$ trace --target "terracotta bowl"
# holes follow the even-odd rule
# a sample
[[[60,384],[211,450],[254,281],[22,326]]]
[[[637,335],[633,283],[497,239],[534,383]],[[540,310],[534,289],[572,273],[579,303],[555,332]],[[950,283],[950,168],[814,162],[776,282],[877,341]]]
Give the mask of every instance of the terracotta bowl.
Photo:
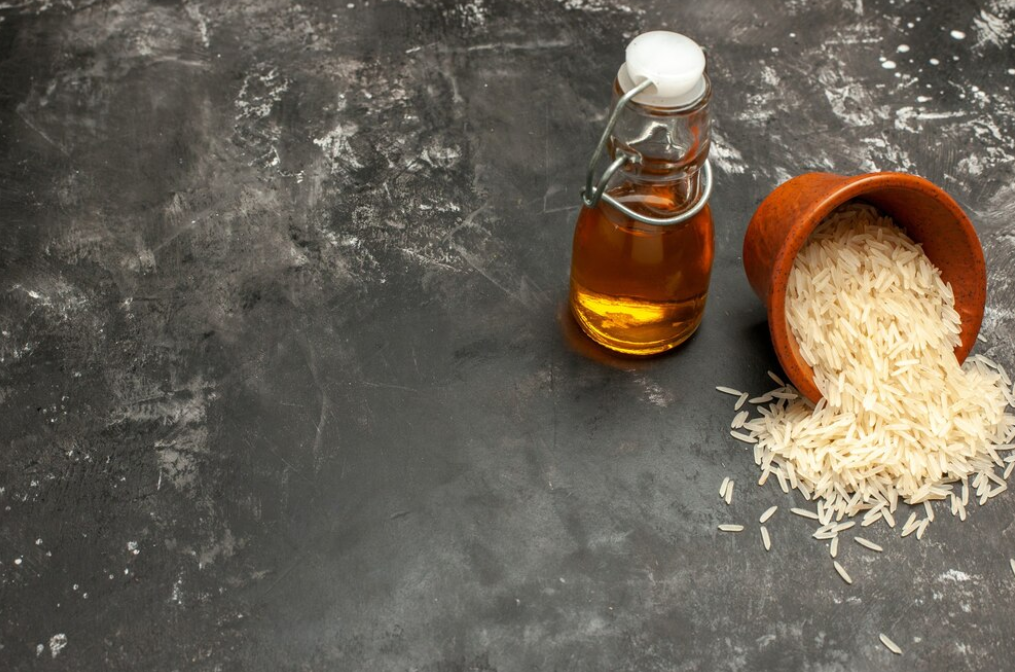
[[[940,188],[923,178],[907,174],[883,172],[849,177],[824,173],[808,173],[789,180],[778,187],[762,202],[751,219],[744,242],[743,256],[746,273],[753,289],[766,304],[770,331],[776,353],[785,372],[799,391],[816,403],[822,396],[814,381],[812,370],[802,358],[788,325],[785,312],[786,289],[794,258],[818,224],[837,207],[851,200],[866,202],[891,217],[916,242],[921,244],[928,257],[940,270],[945,281],[951,284],[955,297],[955,307],[961,318],[961,342],[954,352],[961,363],[974,346],[984,313],[986,294],[986,270],[982,248],[973,226],[958,204]]]

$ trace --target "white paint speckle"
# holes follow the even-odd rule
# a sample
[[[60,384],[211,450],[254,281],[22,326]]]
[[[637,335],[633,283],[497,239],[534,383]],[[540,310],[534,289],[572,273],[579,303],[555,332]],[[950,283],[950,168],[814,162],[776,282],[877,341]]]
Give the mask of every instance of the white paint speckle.
[[[19,557],[14,560],[14,564],[17,566],[19,566],[21,565],[23,561],[22,558]]]
[[[900,170],[908,172],[912,172],[914,168],[913,162],[906,151],[899,146],[888,142],[884,137],[865,138],[862,142],[864,149],[860,166],[863,171],[873,172],[883,170]]]
[[[43,544],[43,540],[40,538],[39,538],[35,541],[35,545],[37,546],[41,546]]]
[[[58,655],[67,645],[68,640],[66,635],[62,633],[51,636],[49,643],[49,647],[52,657],[56,658]]]
[[[672,399],[670,394],[657,384],[643,377],[637,380],[643,388],[648,401],[656,406],[665,408],[671,403]]]
[[[917,133],[922,132],[922,126],[919,122],[920,114],[913,106],[904,106],[895,111],[895,120],[894,125],[896,129]]]
[[[423,150],[420,155],[420,159],[432,167],[437,168],[450,168],[457,164],[461,157],[461,150],[456,146],[443,146],[434,141],[430,143]]]
[[[949,33],[951,37],[957,40],[961,40],[965,39],[966,35],[963,31],[953,30]]]
[[[882,63],[882,67],[885,69],[892,70],[896,68],[896,64],[893,60],[887,60]]]
[[[206,19],[202,14],[198,6],[190,3],[186,3],[185,10],[189,17],[197,23],[199,35],[202,45],[207,49],[210,45],[209,27]]]
[[[710,158],[715,165],[720,169],[729,174],[741,174],[746,172],[746,166],[740,151],[730,145],[723,135],[713,129]]]
[[[1011,42],[1013,36],[1013,24],[1001,16],[981,9],[979,16],[974,17],[973,22],[977,38],[976,48],[980,48],[987,44],[1004,48]],[[996,4],[992,9],[1000,14],[1011,8],[1009,7],[1000,7]]]
[[[923,96],[921,95],[916,98],[917,102],[920,103],[924,103],[928,102],[933,99],[932,98],[927,96]]]
[[[252,72],[245,77],[234,103],[238,111],[237,120],[248,118],[264,119],[270,115],[274,106],[281,101],[283,94],[288,91],[290,82],[274,67],[260,66],[260,72]]]
[[[972,580],[972,576],[962,571],[954,569],[950,569],[942,574],[937,579],[941,581],[966,582]]]
[[[314,139],[313,143],[322,149],[331,166],[331,173],[342,172],[348,168],[361,168],[362,166],[351,146],[350,140],[359,130],[356,124],[349,122],[344,125],[340,123],[322,137]]]
[[[627,5],[611,2],[608,0],[557,0],[562,4],[565,9],[595,13],[611,11],[618,11],[626,13],[634,13],[633,9]]]
[[[900,53],[906,53],[910,51],[910,47],[908,45],[904,44],[900,44],[897,48],[897,52]]]
[[[41,654],[45,651],[45,647],[46,648],[44,644],[38,644],[36,647],[36,653],[37,657],[42,655]]]
[[[138,541],[128,541],[127,546],[127,550],[134,555],[139,555]]]
[[[1011,75],[1015,75],[1015,68],[1010,68],[1007,70],[1007,74]]]
[[[928,62],[932,65],[939,65],[940,63],[939,59],[935,58],[930,58]]]

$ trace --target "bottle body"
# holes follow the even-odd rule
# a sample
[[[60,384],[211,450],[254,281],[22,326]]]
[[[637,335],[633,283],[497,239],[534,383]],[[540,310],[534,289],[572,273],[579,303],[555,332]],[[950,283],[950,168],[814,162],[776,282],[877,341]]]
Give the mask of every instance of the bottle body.
[[[630,355],[651,355],[665,352],[685,342],[699,326],[704,312],[714,254],[713,220],[707,203],[692,216],[676,224],[655,224],[637,220],[602,199],[590,206],[587,201],[578,215],[573,243],[569,302],[572,313],[587,335],[605,347]],[[702,180],[709,147],[708,82],[703,96],[691,105],[677,109],[665,109],[630,102],[619,112],[608,143],[611,160],[623,155],[630,159],[617,171],[604,191],[623,206],[652,221],[669,219],[693,209],[703,197]],[[615,81],[614,105],[623,93]]]
[[[629,355],[653,355],[672,349],[687,340],[699,326],[704,312],[714,254],[714,238],[711,211],[707,205],[691,219],[678,225],[662,226],[641,223],[601,200],[595,208],[583,207],[577,220],[573,244],[569,301],[572,313],[587,335],[603,346]],[[617,199],[633,209],[664,199],[650,189],[638,189],[636,185],[626,185],[628,193],[614,194]]]

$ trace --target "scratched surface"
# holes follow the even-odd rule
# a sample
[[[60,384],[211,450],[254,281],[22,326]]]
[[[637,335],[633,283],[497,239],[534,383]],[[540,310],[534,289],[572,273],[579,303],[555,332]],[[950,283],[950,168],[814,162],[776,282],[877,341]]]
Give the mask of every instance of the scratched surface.
[[[7,670],[389,670],[505,672],[540,670],[901,670],[1006,669],[1015,657],[1014,499],[1006,493],[961,523],[942,513],[921,542],[875,527],[866,535],[887,547],[881,556],[845,543],[839,554],[855,581],[848,587],[833,573],[827,550],[773,484],[759,489],[751,457],[728,436],[731,398],[713,392],[716,384],[763,392],[774,361],[760,307],[740,268],[740,242],[752,209],[775,185],[798,172],[896,169],[920,173],[948,189],[976,221],[991,269],[984,352],[1015,366],[1015,52],[1015,1],[944,2],[719,0],[691,4],[649,0],[303,1],[10,0],[0,3],[0,668]],[[604,361],[579,338],[563,310],[577,189],[601,125],[625,42],[639,31],[659,27],[683,30],[708,48],[714,85],[717,257],[710,301],[702,331],[677,354],[648,362]],[[753,521],[775,502],[772,552],[764,553]],[[717,488],[726,474],[739,482],[731,508],[719,502]],[[718,535],[715,524],[733,519],[749,524],[744,535]],[[906,650],[896,658],[877,642],[883,631]]]

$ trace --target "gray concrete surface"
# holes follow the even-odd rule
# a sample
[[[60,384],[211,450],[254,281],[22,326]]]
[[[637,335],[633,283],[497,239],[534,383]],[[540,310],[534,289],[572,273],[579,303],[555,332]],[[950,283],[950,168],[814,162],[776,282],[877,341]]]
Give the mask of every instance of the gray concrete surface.
[[[867,536],[887,546],[882,556],[845,543],[839,555],[856,582],[848,587],[834,574],[828,554],[773,483],[759,489],[751,456],[727,434],[732,399],[712,390],[717,383],[762,392],[774,362],[761,307],[743,276],[739,245],[753,208],[778,182],[804,171],[915,171],[942,185],[966,207],[981,233],[990,269],[990,301],[981,350],[1014,365],[1014,2],[928,3],[878,0],[665,2],[658,0],[287,1],[17,0],[0,4],[0,663],[7,670],[337,670],[447,672],[606,670],[1009,670],[1015,657],[1013,499],[1005,494],[961,523],[943,515],[921,543],[875,527]],[[570,241],[584,165],[605,119],[612,80],[630,36],[657,27],[681,30],[707,46],[714,85],[717,257],[706,321],[694,339],[674,355],[643,362],[606,359],[578,336],[565,311]],[[768,554],[750,523],[772,503],[781,504]],[[715,525],[731,518],[749,523],[750,534],[720,535]],[[739,482],[731,508],[716,493],[726,474]],[[907,651],[900,659],[878,644],[884,631]]]

